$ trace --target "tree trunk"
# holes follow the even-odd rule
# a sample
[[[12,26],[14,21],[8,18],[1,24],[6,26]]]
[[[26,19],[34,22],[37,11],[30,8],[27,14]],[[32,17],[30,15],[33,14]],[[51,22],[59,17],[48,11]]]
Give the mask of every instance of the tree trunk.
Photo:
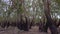
[[[24,27],[24,31],[29,31],[28,25],[29,27],[27,17],[25,17],[26,21],[24,24],[25,24]]]
[[[43,0],[44,4],[44,12],[47,19],[46,27],[46,31],[48,27],[50,28],[51,32],[51,34],[58,34],[57,28],[56,27],[53,23],[53,21],[50,14],[50,7],[49,9],[50,2],[49,4],[50,0]]]

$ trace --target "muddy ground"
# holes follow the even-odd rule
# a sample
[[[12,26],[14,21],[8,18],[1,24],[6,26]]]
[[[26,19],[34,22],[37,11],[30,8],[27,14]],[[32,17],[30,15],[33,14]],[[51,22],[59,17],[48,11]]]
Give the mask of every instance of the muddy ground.
[[[43,32],[39,32],[38,27],[38,26],[31,27],[33,28],[28,31],[25,31],[21,30],[23,31],[20,30],[16,27],[11,27],[11,26],[8,28],[1,28],[0,26],[0,34],[51,34],[50,29],[49,31],[49,28],[47,33]]]

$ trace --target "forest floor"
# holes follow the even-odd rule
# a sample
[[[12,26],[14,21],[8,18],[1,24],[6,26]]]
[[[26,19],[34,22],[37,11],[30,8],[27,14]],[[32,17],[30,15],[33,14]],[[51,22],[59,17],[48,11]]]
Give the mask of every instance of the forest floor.
[[[50,32],[48,28],[48,33],[43,32],[39,32],[38,27],[39,26],[33,26],[35,27],[31,27],[33,28],[28,31],[22,31],[24,30],[20,31],[17,27],[10,27],[6,29],[6,27],[3,31],[3,28],[0,28],[0,34],[50,34]]]

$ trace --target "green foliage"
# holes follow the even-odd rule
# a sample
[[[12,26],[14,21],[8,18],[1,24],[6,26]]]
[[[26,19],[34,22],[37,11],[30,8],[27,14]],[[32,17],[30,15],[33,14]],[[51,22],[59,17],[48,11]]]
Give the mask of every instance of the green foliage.
[[[38,18],[36,18],[37,14],[38,16],[43,16],[44,15],[43,2],[41,0],[34,0],[34,2],[33,1],[31,2],[31,0],[27,0],[26,1],[24,0],[24,2],[22,4],[20,0],[11,0],[12,3],[13,3],[11,6],[6,4],[5,2],[2,2],[0,1],[0,14],[2,14],[2,16],[0,15],[0,20],[2,20],[4,18],[5,19],[7,18],[7,20],[11,18],[12,21],[12,18],[13,18],[13,21],[16,20],[19,16],[16,15],[21,15],[21,14],[27,15],[27,16],[35,16],[36,19],[35,20],[36,22],[39,21],[39,17]],[[60,8],[59,7],[60,6],[60,0],[54,0],[54,2],[58,3],[59,6],[56,6],[55,8],[54,4],[50,5],[50,8],[51,8],[51,13],[53,15],[53,13],[57,13],[57,14],[60,14]],[[31,10],[31,8],[36,8],[36,10],[34,9]],[[13,17],[11,17],[11,14],[14,13],[14,15],[12,15]],[[5,8],[5,7],[8,7],[8,9]],[[5,8],[6,9],[6,11],[3,8]],[[51,0],[52,2],[53,3],[53,0]],[[56,11],[56,9],[59,11]],[[26,9],[28,10],[26,11]],[[35,10],[33,11],[33,10]],[[32,4],[31,4],[32,3]],[[31,5],[30,4],[31,4]],[[3,16],[3,17],[2,17]]]
[[[56,0],[57,3],[60,4],[60,0]]]

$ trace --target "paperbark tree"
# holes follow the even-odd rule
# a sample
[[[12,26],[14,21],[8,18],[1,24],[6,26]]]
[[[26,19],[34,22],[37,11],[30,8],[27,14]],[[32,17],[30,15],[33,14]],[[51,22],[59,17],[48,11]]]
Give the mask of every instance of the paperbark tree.
[[[47,22],[44,30],[47,31],[48,26],[49,27],[51,32],[51,34],[58,34],[57,28],[56,27],[53,23],[53,21],[50,14],[50,6],[49,8],[50,2],[52,0],[43,0],[44,6],[44,12],[47,19]]]

